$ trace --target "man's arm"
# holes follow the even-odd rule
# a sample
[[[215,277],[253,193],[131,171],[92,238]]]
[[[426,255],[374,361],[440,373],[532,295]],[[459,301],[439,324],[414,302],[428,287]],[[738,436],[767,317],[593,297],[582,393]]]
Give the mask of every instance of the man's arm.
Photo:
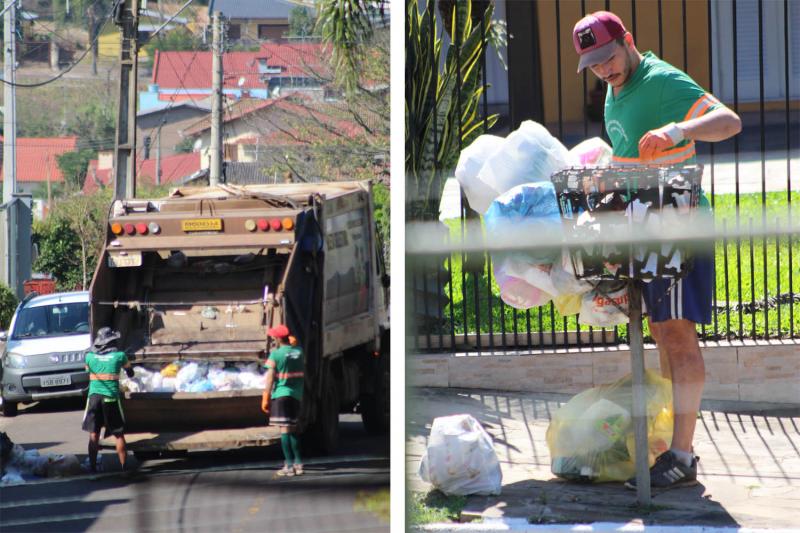
[[[718,142],[723,141],[737,134],[741,131],[741,121],[738,115],[727,107],[723,107],[709,112],[701,116],[679,123],[678,126],[682,131],[685,139],[696,140],[708,142]]]
[[[270,410],[270,397],[274,382],[274,376],[275,372],[274,367],[269,364],[271,363],[274,365],[271,360],[267,362],[268,367],[266,377],[265,385],[265,389],[262,395],[262,403],[261,408],[264,413],[269,414]]]
[[[723,107],[709,112],[697,117],[678,123],[672,123],[660,128],[648,132],[639,140],[639,157],[646,160],[656,158],[659,153],[669,149],[684,140],[696,140],[710,142],[717,142],[725,140],[741,132],[741,121],[738,115],[727,107]]]

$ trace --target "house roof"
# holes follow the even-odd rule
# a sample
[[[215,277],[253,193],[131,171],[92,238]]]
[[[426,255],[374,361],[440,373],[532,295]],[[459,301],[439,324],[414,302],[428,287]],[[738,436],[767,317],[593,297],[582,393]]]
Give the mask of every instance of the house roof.
[[[224,79],[223,83],[224,89],[266,89],[266,78],[307,77],[316,72],[324,75],[325,55],[323,46],[319,43],[264,43],[257,52],[236,51],[223,54]],[[157,84],[160,90],[173,90],[182,89],[186,92],[192,92],[192,89],[210,90],[212,83],[212,53],[208,51],[156,51],[153,66],[152,83]]]
[[[209,4],[209,14],[219,10],[226,17],[230,19],[260,19],[271,18],[288,19],[290,12],[298,4],[283,0],[211,0]],[[313,8],[308,10],[313,12]]]
[[[64,178],[58,166],[57,156],[75,150],[77,145],[77,137],[73,136],[66,137],[32,138],[16,138],[16,178],[18,182],[44,182],[48,181],[55,182],[63,182]],[[5,179],[0,168],[0,180]],[[0,142],[4,137],[0,136]]]
[[[182,179],[200,170],[201,164],[201,155],[198,151],[161,157],[161,184],[180,183]],[[97,169],[98,160],[91,160],[89,164],[86,178],[84,184],[83,191],[88,194],[93,192],[102,186],[107,186],[111,183],[113,169]],[[152,158],[147,160],[137,159],[137,181],[155,184],[155,174],[156,160]]]
[[[142,117],[147,115],[164,111],[175,110],[184,107],[201,111],[209,112],[211,109],[211,103],[207,100],[199,100],[192,99],[187,96],[184,98],[176,98],[174,103],[167,100],[145,110],[137,112],[137,117]]]

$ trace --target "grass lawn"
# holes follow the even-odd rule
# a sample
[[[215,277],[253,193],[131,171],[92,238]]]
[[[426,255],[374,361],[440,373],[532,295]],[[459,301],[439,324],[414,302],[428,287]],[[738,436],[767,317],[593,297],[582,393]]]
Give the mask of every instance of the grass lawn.
[[[800,295],[800,236],[793,236],[790,247],[789,238],[749,238],[731,242],[716,242],[716,307],[711,325],[697,329],[707,338],[774,338],[800,334],[800,301],[790,301],[789,294]],[[499,296],[499,290],[493,278],[487,275],[485,264],[477,270],[481,273],[462,272],[462,254],[454,254],[442,263],[444,268],[439,278],[446,300],[439,309],[429,303],[428,314],[441,317],[428,321],[428,333],[437,334],[475,332],[518,335],[522,342],[535,346],[545,342],[538,332],[557,331],[589,331],[590,327],[577,324],[577,316],[562,317],[551,304],[526,310],[518,310],[504,304]],[[768,193],[763,204],[761,194],[740,195],[738,206],[739,226],[747,229],[750,224],[759,225],[763,217],[774,226],[777,221],[785,228],[789,218],[787,192]],[[737,209],[735,195],[715,195],[713,200],[715,223],[719,229],[736,227]],[[606,331],[607,338],[626,340],[627,328],[623,325]],[[462,229],[458,220],[449,221],[450,232],[457,236]],[[468,264],[486,263],[479,253],[468,259]],[[800,193],[792,192],[791,206],[800,205]],[[791,218],[797,220],[799,207],[795,207]],[[782,295],[780,305],[774,300]],[[417,311],[422,311],[421,304],[417,304]],[[432,276],[432,284],[438,281]]]
[[[410,503],[407,520],[409,526],[441,522],[448,522],[457,521],[466,503],[466,497],[462,496],[448,496],[437,490],[433,490],[427,493],[413,492],[409,493]]]

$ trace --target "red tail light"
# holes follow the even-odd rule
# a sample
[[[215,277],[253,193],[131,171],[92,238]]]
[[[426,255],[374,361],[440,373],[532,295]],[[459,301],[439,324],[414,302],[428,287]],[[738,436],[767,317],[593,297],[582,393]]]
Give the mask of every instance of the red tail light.
[[[135,235],[136,233],[136,229],[134,225],[135,224],[128,223],[124,225],[124,227],[125,233],[129,235]]]
[[[146,235],[148,232],[148,226],[144,223],[140,223],[136,224],[136,231],[141,235]]]
[[[269,224],[267,220],[262,218],[263,219],[258,219],[257,224],[258,228],[262,231],[267,231],[269,228]]]
[[[271,219],[270,222],[270,226],[273,231],[280,231],[282,227],[282,225],[281,220],[276,218],[277,219]]]

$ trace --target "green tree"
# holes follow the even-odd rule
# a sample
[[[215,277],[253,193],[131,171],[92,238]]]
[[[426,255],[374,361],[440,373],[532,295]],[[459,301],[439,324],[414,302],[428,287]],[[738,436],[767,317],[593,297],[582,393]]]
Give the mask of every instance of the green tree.
[[[191,51],[205,48],[201,38],[193,33],[185,27],[178,27],[168,31],[163,31],[145,45],[144,48],[151,57],[154,57],[156,50],[163,51]]]
[[[58,166],[62,173],[68,188],[75,190],[79,190],[83,188],[85,178],[89,161],[96,155],[96,151],[89,149],[84,149],[75,151],[63,153],[57,157]]]
[[[9,324],[17,305],[17,299],[12,291],[4,284],[0,283],[0,330],[4,331],[8,329]]]
[[[87,287],[97,262],[104,241],[108,210],[111,199],[111,188],[106,188],[89,195],[75,194],[59,200],[46,220],[34,222],[33,233],[34,242],[38,244],[39,254],[34,265],[36,271],[52,274],[56,278],[58,290],[70,290]]]
[[[373,22],[377,15],[383,14],[384,0],[317,0],[317,14],[318,12],[316,31],[331,51],[331,62],[336,82],[350,92],[354,92],[363,78],[364,59],[370,52],[370,44],[375,28]]]
[[[481,117],[478,111],[484,88],[481,82],[481,62],[491,44],[502,45],[505,38],[504,27],[492,20],[493,6],[489,4],[483,16],[485,32],[481,31],[481,25],[473,25],[472,0],[460,2],[451,11],[452,19],[448,25],[451,30],[458,29],[457,34],[451,39],[460,45],[450,44],[445,51],[439,28],[441,23],[435,12],[435,2],[429,1],[422,10],[419,0],[407,0],[405,113],[406,119],[405,140],[406,194],[409,199],[409,218],[426,220],[435,218],[442,186],[441,170],[450,171],[455,168],[459,155],[459,146],[468,144],[483,131],[484,126],[490,127],[496,122],[497,116]],[[444,52],[444,63],[440,62]]]
[[[316,23],[316,18],[310,14],[308,8],[301,6],[296,6],[290,11],[289,18],[289,30],[288,35],[292,37],[306,37],[311,36],[314,32],[314,27]]]

